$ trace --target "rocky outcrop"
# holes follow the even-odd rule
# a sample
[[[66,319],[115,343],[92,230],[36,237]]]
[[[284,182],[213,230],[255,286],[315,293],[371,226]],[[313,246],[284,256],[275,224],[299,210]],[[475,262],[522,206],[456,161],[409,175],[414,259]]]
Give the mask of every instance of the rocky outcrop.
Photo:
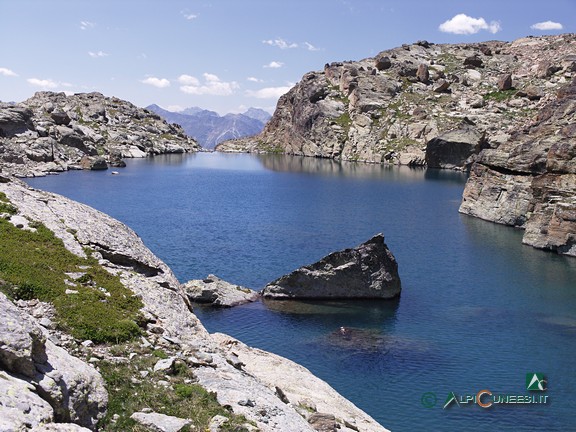
[[[330,158],[341,160],[414,165],[424,165],[428,153],[427,144],[445,133],[458,128],[465,122],[494,147],[499,144],[501,134],[510,134],[519,129],[552,99],[557,89],[571,80],[574,73],[573,55],[576,50],[576,35],[566,35],[523,38],[510,43],[494,41],[478,44],[439,45],[423,41],[381,52],[373,58],[357,61],[329,63],[321,71],[309,72],[287,93],[279,99],[275,113],[260,135],[252,138],[228,141],[217,146],[217,151],[267,152]],[[436,165],[457,165],[441,159]]]
[[[34,322],[30,316],[19,309],[0,292],[0,310],[3,317],[0,327],[0,376],[6,384],[1,386],[4,394],[0,396],[0,416],[5,424],[3,430],[20,430],[27,425],[34,427],[46,423],[58,422],[63,423],[71,422],[93,429],[104,414],[107,406],[108,396],[101,376],[95,369],[79,359],[72,356],[47,339],[40,326]]]
[[[282,399],[284,403],[297,409],[307,422],[302,430],[314,429],[318,431],[322,430],[357,431],[386,431],[375,420],[366,414],[359,415],[355,406],[350,402],[346,400],[324,381],[316,377],[307,369],[287,359],[265,351],[247,346],[236,339],[224,334],[217,333],[212,336],[220,347],[226,351],[235,355],[244,365],[243,369],[248,373],[257,377],[270,388],[274,389],[278,398]],[[331,419],[332,429],[323,429],[319,427],[321,420]]]
[[[464,169],[470,166],[481,149],[488,147],[485,137],[479,133],[476,129],[469,126],[465,126],[460,128],[444,133],[428,142],[425,157],[426,165],[430,168],[459,169]]]
[[[156,114],[114,97],[110,98],[98,93],[77,94],[68,96],[63,93],[38,92],[31,98],[19,104],[0,104],[0,163],[5,169],[19,176],[33,176],[73,169],[105,169],[110,165],[119,167],[118,158],[142,157],[167,153],[182,153],[200,150],[200,146],[185,134],[178,125],[169,125]]]
[[[302,267],[268,284],[261,293],[264,298],[283,299],[303,298],[316,299],[339,298],[380,298],[387,299],[397,297],[400,293],[401,287],[396,260],[384,242],[383,234],[378,234],[366,242],[352,249],[347,249],[332,253],[314,264]]]
[[[460,212],[488,220],[525,229],[523,242],[532,246],[576,257],[576,77],[571,83],[558,91],[557,98],[542,108],[533,124],[515,133],[497,148],[484,150],[472,168],[463,196]]]
[[[90,364],[96,365],[105,360],[113,364],[128,364],[134,375],[128,380],[134,385],[150,379],[155,387],[166,387],[166,391],[174,391],[171,383],[177,370],[207,390],[214,393],[218,402],[232,413],[243,415],[262,432],[274,431],[295,432],[314,431],[321,419],[308,420],[309,415],[295,404],[287,403],[276,388],[270,386],[271,370],[250,365],[240,358],[233,347],[208,333],[191,310],[187,295],[168,267],[148,250],[137,235],[123,224],[93,209],[60,196],[30,188],[16,178],[3,176],[0,180],[3,216],[20,229],[35,229],[35,222],[40,222],[53,232],[73,254],[84,257],[88,252],[105,270],[114,275],[142,302],[141,316],[142,336],[119,353],[116,345],[95,345],[92,341],[76,339],[54,324],[48,312],[50,305],[36,300],[19,300],[16,305],[2,297],[0,301],[0,314],[4,317],[0,325],[0,378],[7,384],[0,386],[0,425],[8,430],[20,430],[31,427],[40,430],[82,430],[80,424],[92,429],[105,410],[105,396],[97,370],[80,360],[88,358]],[[358,430],[354,424],[364,424],[366,432],[386,430],[324,383],[323,388],[330,396],[321,407],[321,412],[339,424],[342,431]],[[316,379],[311,373],[286,360],[284,371],[294,370],[299,376],[287,391],[304,395],[310,390],[306,385]],[[141,356],[132,350],[162,353],[167,358],[140,370],[131,363]],[[136,419],[147,424],[169,414],[159,406],[155,413],[144,412],[134,415]],[[191,414],[175,420],[186,422],[195,415]],[[129,417],[135,412],[121,411],[121,415]],[[69,289],[67,295],[77,295],[77,291]],[[13,315],[22,323],[15,327]],[[254,426],[246,424],[246,430],[254,430]]]
[[[226,282],[214,275],[208,275],[204,280],[191,280],[184,284],[183,287],[190,301],[195,303],[208,304],[218,307],[231,307],[255,301],[259,298],[259,293],[248,288]]]

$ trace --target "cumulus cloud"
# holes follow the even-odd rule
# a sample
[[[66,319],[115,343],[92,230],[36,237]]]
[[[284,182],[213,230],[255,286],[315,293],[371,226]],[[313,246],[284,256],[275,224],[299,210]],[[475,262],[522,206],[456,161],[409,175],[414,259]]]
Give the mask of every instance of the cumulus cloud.
[[[239,88],[238,83],[234,81],[228,82],[222,81],[217,75],[209,73],[203,73],[203,82],[193,76],[187,75],[181,75],[178,80],[183,85],[179,88],[183,93],[198,95],[208,95],[225,96],[233,94],[235,90]]]
[[[80,29],[83,30],[91,29],[95,27],[95,23],[94,23],[87,21],[81,21],[80,24]]]
[[[15,77],[18,76],[15,72],[7,68],[0,67],[0,75],[7,76]]]
[[[102,51],[93,52],[89,51],[88,54],[90,57],[95,58],[99,58],[108,56],[109,54]]]
[[[183,74],[178,78],[178,82],[183,85],[197,86],[201,83],[200,82],[197,78],[194,77],[189,75]]]
[[[198,16],[195,14],[189,14],[183,13],[183,17],[187,20],[193,20],[197,18]]]
[[[291,43],[284,40],[280,38],[277,39],[263,40],[262,43],[272,46],[279,47],[277,48],[284,49],[297,48],[299,44],[295,43]]]
[[[149,77],[140,81],[145,84],[151,85],[158,88],[165,88],[170,86],[170,82],[168,79],[162,78],[153,77]]]
[[[307,50],[312,51],[318,51],[321,50],[310,43],[308,42],[304,42],[304,46],[305,45]]]
[[[284,63],[276,61],[272,61],[268,64],[263,66],[265,68],[274,68],[272,69],[281,68],[284,64]]]
[[[439,30],[446,33],[461,34],[475,34],[483,30],[489,31],[490,33],[494,34],[501,30],[500,22],[492,21],[488,24],[484,18],[475,18],[462,14],[458,14],[446,21],[439,26]]]
[[[532,25],[530,29],[543,30],[543,31],[550,30],[562,30],[564,26],[560,23],[555,22],[551,21],[546,21],[544,22],[540,22]]]
[[[38,87],[46,89],[53,89],[59,87],[60,84],[50,79],[45,79],[29,78],[31,79],[27,79],[27,82],[32,85]]]
[[[249,77],[248,76],[247,81],[258,83],[262,82],[264,81],[255,77]]]
[[[74,85],[70,83],[66,82],[58,82],[51,79],[46,79],[30,78],[26,81],[32,85],[39,88],[44,89],[67,88],[74,87]]]
[[[255,91],[246,91],[246,96],[253,97],[261,99],[276,99],[288,92],[291,88],[291,86],[283,86],[279,87],[271,87],[263,88],[259,90]]]

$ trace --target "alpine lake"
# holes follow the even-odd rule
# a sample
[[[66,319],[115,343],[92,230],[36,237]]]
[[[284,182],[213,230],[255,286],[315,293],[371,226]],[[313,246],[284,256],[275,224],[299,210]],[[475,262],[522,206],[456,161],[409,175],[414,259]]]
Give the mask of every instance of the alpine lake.
[[[303,265],[312,263],[333,251],[356,246],[380,231],[397,260],[403,289],[400,298],[394,301],[258,302],[229,309],[195,308],[209,332],[225,332],[252,346],[276,353],[302,364],[392,431],[434,430],[439,431],[531,431],[536,430],[557,431],[576,430],[576,260],[521,245],[522,232],[457,213],[467,174],[449,171],[393,167],[288,156],[202,153],[129,160],[116,176],[109,171],[75,171],[42,178],[26,179],[31,186],[61,194],[89,205],[126,223],[140,235],[147,246],[171,267],[181,282],[203,278],[211,272],[230,282],[259,290],[271,281]],[[542,374],[544,391],[528,391],[526,379],[535,373]],[[483,389],[493,393],[481,396],[482,403],[501,401],[485,408],[470,399]],[[338,333],[342,325],[350,330],[344,338]]]

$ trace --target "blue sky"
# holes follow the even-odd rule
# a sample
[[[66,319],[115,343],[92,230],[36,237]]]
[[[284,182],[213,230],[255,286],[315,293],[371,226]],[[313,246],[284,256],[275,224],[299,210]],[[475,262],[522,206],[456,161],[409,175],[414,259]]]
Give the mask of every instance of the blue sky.
[[[437,43],[473,42],[497,39],[509,41],[526,36],[576,32],[576,0],[445,0],[425,1],[403,0],[143,0],[0,0],[0,101],[22,101],[40,90],[63,91],[74,93],[94,91],[128,100],[139,106],[155,103],[172,110],[194,106],[215,110],[220,113],[244,111],[247,107],[260,107],[272,112],[279,96],[309,71],[322,69],[325,63],[371,57],[383,50],[422,39]]]

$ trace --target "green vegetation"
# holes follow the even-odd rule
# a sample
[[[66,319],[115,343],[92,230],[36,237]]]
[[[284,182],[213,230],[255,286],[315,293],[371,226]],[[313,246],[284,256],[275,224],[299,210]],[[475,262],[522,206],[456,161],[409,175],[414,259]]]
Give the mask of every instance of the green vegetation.
[[[6,196],[3,192],[0,192],[0,214],[5,213],[10,214],[8,215],[13,215],[17,213],[17,208],[12,205]]]
[[[277,154],[283,154],[284,150],[281,145],[277,144],[272,144],[265,142],[261,140],[257,140],[257,148],[264,152],[268,153]]]
[[[140,334],[139,326],[141,302],[131,291],[124,287],[117,276],[113,276],[100,266],[95,258],[80,258],[66,249],[62,241],[43,225],[39,223],[30,224],[36,228],[36,232],[17,228],[5,219],[0,221],[0,278],[7,282],[0,289],[11,298],[24,300],[35,299],[52,303],[57,311],[58,325],[78,339],[89,339],[97,343],[126,341]],[[82,273],[75,280],[65,273]],[[11,205],[3,195],[2,203],[5,207]],[[66,294],[67,289],[74,291]]]
[[[517,90],[513,89],[509,89],[511,90],[496,91],[487,93],[483,95],[484,100],[504,101],[509,99],[513,97],[517,92]]]
[[[129,362],[123,363],[103,362],[98,365],[109,390],[109,400],[107,416],[100,423],[98,428],[110,431],[146,431],[130,418],[132,414],[145,408],[150,408],[155,412],[192,420],[192,426],[187,430],[207,430],[211,418],[216,415],[223,415],[230,419],[223,427],[222,431],[241,432],[247,430],[243,425],[248,422],[244,417],[234,415],[219,404],[216,399],[216,395],[207,391],[199,385],[192,382],[194,377],[190,368],[183,362],[177,360],[174,370],[169,378],[165,377],[165,372],[151,372],[158,357],[148,349],[144,349],[134,345],[123,346],[123,352],[138,352],[136,356]],[[157,384],[158,380],[166,380],[170,380],[169,385],[165,386]],[[138,371],[148,371],[149,375],[141,379]],[[116,421],[112,421],[115,415],[119,416]]]

